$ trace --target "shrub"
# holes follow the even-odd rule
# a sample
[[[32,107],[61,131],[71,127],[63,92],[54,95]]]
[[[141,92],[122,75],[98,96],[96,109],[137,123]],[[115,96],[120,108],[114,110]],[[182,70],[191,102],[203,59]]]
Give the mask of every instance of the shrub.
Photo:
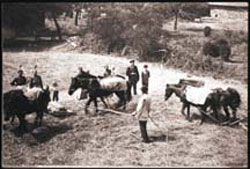
[[[231,53],[231,49],[227,41],[228,40],[223,39],[220,39],[216,40],[212,40],[210,41],[205,43],[203,47],[203,53],[204,55],[208,55],[213,57],[217,57],[221,56],[223,60],[228,61],[229,59],[229,57]]]

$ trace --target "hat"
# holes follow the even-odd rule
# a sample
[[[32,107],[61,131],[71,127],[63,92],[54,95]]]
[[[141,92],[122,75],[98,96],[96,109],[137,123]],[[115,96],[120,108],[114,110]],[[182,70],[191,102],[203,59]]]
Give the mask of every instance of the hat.
[[[144,68],[147,68],[148,66],[149,65],[144,65]]]
[[[132,63],[136,62],[133,60],[128,61],[131,63]]]
[[[23,70],[18,70],[18,73],[23,73]]]

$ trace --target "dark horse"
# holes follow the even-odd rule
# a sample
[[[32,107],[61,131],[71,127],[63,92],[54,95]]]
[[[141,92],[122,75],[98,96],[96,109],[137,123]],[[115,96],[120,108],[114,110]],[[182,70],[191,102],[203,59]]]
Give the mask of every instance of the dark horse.
[[[23,90],[12,90],[8,92],[4,93],[4,120],[8,122],[10,118],[14,118],[16,116],[18,117],[20,124],[19,123],[19,128],[22,132],[26,130],[25,119],[26,114],[30,114],[31,113],[36,112],[37,115],[35,120],[35,124],[37,124],[39,119],[39,124],[37,125],[41,126],[44,112],[48,112],[47,108],[48,104],[50,101],[50,92],[48,87],[44,90],[42,90],[37,93],[38,95],[36,99],[32,100],[31,100],[24,94]]]
[[[225,112],[228,120],[230,116],[228,110],[228,105],[233,111],[234,118],[236,118],[236,111],[240,104],[240,96],[238,92],[235,89],[229,88],[225,91],[221,89],[214,89],[212,93],[208,94],[208,96],[207,96],[204,104],[195,104],[191,102],[189,102],[186,98],[185,92],[184,91],[186,87],[186,85],[176,84],[168,84],[166,85],[165,96],[165,101],[169,99],[174,92],[176,96],[180,98],[181,102],[183,102],[183,106],[182,107],[181,112],[189,121],[190,117],[190,105],[191,105],[198,108],[202,115],[202,118],[200,124],[204,123],[205,118],[205,114],[207,110],[208,107],[210,107],[214,114],[216,119],[218,119],[218,110],[221,106],[223,107]],[[185,115],[184,110],[187,109],[187,115]]]
[[[104,77],[97,76],[99,77],[97,77],[88,73],[89,72],[83,72],[82,74],[78,75],[75,77],[73,77],[68,91],[69,95],[71,95],[79,88],[80,88],[87,91],[89,95],[89,99],[86,104],[85,108],[85,112],[88,113],[88,106],[92,103],[90,102],[94,101],[96,112],[98,112],[97,97],[101,98],[102,101],[107,108],[107,105],[105,101],[104,102],[104,97],[110,96],[111,94],[115,93],[119,99],[119,101],[117,105],[117,107],[124,106],[123,109],[125,109],[127,101],[130,101],[131,99],[130,87],[131,87],[129,82],[126,82],[127,86],[127,89],[125,90],[110,90],[102,88],[99,82],[99,79]],[[126,80],[119,76],[117,77],[119,77],[123,80]]]

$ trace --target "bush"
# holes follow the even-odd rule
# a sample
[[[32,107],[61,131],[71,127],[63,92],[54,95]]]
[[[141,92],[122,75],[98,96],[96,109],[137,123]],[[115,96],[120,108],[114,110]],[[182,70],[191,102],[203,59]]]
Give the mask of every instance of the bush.
[[[163,56],[163,52],[157,52],[161,49],[165,49],[165,44],[160,43],[161,36],[166,32],[162,30],[163,19],[161,14],[152,11],[151,7],[146,8],[142,9],[140,6],[136,6],[133,10],[124,10],[125,8],[120,9],[119,6],[116,8],[107,7],[105,10],[106,14],[104,17],[98,16],[92,19],[91,24],[89,31],[94,33],[99,40],[103,43],[103,46],[106,46],[106,50],[108,53],[113,52],[117,52],[121,53],[125,47],[129,46],[132,51],[136,51],[138,54],[140,60],[153,61],[160,61]]]
[[[228,61],[231,53],[231,49],[228,43],[225,39],[219,39],[214,41],[212,40],[210,41],[205,43],[203,49],[203,53],[204,55],[208,55],[213,57],[217,57],[221,56],[223,60]]]

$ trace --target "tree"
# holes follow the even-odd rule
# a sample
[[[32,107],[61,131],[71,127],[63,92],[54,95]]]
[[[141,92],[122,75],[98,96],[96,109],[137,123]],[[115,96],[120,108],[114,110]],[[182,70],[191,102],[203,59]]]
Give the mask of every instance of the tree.
[[[208,4],[204,3],[170,3],[165,6],[165,9],[167,12],[165,16],[173,16],[174,18],[174,30],[177,30],[178,18],[181,18],[187,20],[192,20],[197,17],[208,16],[209,14],[209,9]]]
[[[25,34],[29,34],[39,30],[45,28],[45,17],[47,17],[54,20],[55,25],[57,29],[59,39],[62,39],[61,34],[60,27],[57,21],[57,17],[64,12],[68,11],[72,8],[71,4],[67,3],[3,3],[3,12],[4,16],[3,19],[3,23],[4,27],[8,27],[14,29],[18,35],[23,33]]]

